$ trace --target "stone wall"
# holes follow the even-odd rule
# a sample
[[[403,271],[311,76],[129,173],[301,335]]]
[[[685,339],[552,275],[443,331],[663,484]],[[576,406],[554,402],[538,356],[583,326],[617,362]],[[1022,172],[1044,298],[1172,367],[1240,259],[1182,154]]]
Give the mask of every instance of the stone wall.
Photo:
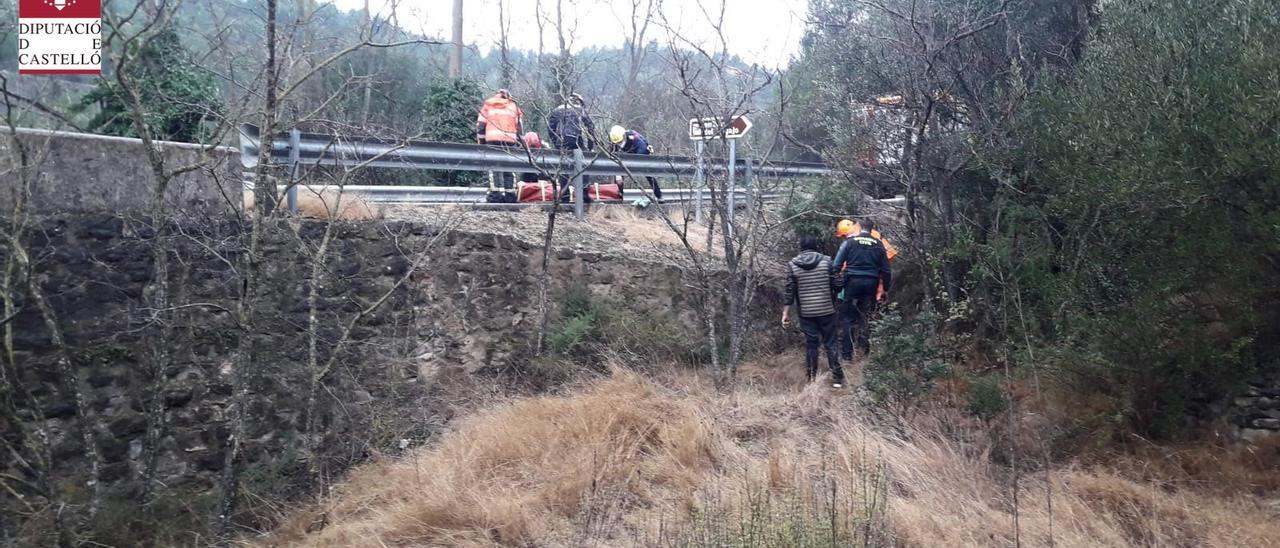
[[[1234,398],[1231,413],[1232,422],[1241,438],[1249,442],[1258,442],[1265,438],[1280,436],[1280,373],[1269,376],[1263,375],[1250,380],[1241,396]]]
[[[315,371],[308,367],[310,256],[324,234],[323,222],[273,225],[263,246],[263,289],[254,307],[252,370],[247,372],[249,394],[243,460],[245,491],[259,495],[290,496],[312,489],[310,467],[332,476],[375,453],[395,452],[424,442],[440,430],[466,393],[505,382],[504,375],[524,374],[538,327],[538,275],[542,249],[507,236],[441,231],[426,224],[372,222],[337,225],[319,284],[317,358],[321,365],[330,357],[343,329],[357,313],[389,292],[388,302],[353,326],[351,337],[324,378],[316,407],[318,462],[306,461],[307,388]],[[175,226],[171,233],[170,306],[180,307],[160,316],[150,306],[156,292],[149,224],[118,216],[101,214],[48,218],[30,231],[29,245],[38,278],[65,333],[96,442],[106,464],[101,474],[109,504],[127,516],[136,507],[150,450],[154,446],[156,479],[167,513],[201,521],[216,498],[230,426],[231,372],[243,332],[234,320],[240,292],[239,262],[246,228],[235,222]],[[671,343],[702,346],[696,296],[678,267],[589,252],[556,249],[551,264],[550,302],[559,303],[572,288],[581,288],[616,307],[688,338]],[[14,444],[41,431],[49,436],[59,485],[76,500],[84,500],[85,458],[74,407],[54,365],[59,355],[33,303],[20,299],[21,314],[12,322],[19,389],[15,400],[20,425],[0,422],[0,436]],[[780,303],[777,288],[765,288],[757,299],[757,346],[777,345],[773,314]],[[399,289],[392,290],[418,260],[420,265]],[[160,433],[149,447],[147,432]],[[8,465],[5,473],[24,473]]]
[[[17,138],[26,146],[30,160],[39,176],[32,187],[31,212],[43,214],[108,211],[125,214],[147,212],[156,184],[146,151],[139,139],[23,128],[18,130]],[[199,164],[200,168],[178,175],[170,184],[166,197],[167,210],[190,216],[218,215],[241,207],[243,178],[238,151],[227,147],[208,147],[186,143],[157,141],[168,170]],[[11,182],[0,187],[0,205],[8,212],[18,186],[13,175],[13,138],[7,130],[0,132],[0,172]]]

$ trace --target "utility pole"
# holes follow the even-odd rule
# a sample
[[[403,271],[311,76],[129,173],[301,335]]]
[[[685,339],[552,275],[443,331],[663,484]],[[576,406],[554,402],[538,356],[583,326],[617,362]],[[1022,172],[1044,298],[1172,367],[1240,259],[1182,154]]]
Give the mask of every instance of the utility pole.
[[[452,33],[453,49],[450,57],[449,72],[449,77],[455,79],[459,78],[461,74],[463,43],[463,0],[454,0],[453,9],[453,20]]]

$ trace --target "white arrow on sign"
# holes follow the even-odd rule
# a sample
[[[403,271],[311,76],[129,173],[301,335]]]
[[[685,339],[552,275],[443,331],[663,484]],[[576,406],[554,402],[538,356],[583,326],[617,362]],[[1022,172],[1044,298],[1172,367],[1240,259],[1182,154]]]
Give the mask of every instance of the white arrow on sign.
[[[740,115],[727,120],[715,117],[689,119],[689,139],[696,141],[720,139],[737,139],[746,134],[753,126],[752,122],[745,115]]]

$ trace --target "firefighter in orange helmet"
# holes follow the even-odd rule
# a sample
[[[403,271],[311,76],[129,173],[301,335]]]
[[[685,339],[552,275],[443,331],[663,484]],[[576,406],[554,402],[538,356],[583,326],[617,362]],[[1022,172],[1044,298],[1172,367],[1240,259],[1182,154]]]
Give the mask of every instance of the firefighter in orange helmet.
[[[842,241],[852,235],[857,233],[856,229],[857,225],[855,222],[849,219],[842,219],[837,223],[836,234],[837,238]]]

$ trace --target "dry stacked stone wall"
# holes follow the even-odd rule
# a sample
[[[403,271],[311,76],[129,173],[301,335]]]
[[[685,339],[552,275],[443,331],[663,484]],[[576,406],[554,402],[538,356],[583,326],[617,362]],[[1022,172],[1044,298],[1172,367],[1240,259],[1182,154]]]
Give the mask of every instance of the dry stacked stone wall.
[[[155,310],[159,288],[152,253],[156,230],[144,219],[108,214],[66,214],[33,221],[26,239],[33,273],[52,308],[66,344],[57,346],[37,306],[20,291],[13,326],[13,416],[0,418],[0,436],[14,444],[49,442],[53,479],[71,502],[86,497],[87,453],[72,392],[79,390],[85,404],[83,415],[102,460],[103,518],[133,515],[148,489],[157,515],[172,516],[175,529],[207,521],[218,496],[233,413],[233,372],[244,337],[251,337],[241,467],[244,492],[263,497],[294,497],[315,489],[316,474],[329,479],[374,454],[388,454],[425,443],[450,420],[459,391],[510,381],[526,374],[538,327],[539,247],[502,235],[442,231],[426,223],[368,221],[336,225],[317,284],[315,356],[312,360],[309,325],[312,260],[327,227],[322,222],[290,221],[270,225],[262,245],[261,286],[252,302],[252,326],[237,323],[247,225],[233,219],[168,225],[162,244],[169,256],[168,310]],[[688,339],[662,342],[702,346],[697,296],[679,265],[642,262],[623,256],[561,248],[552,255],[548,288],[553,308],[572,290],[585,290],[599,300]],[[775,344],[772,316],[780,302],[777,289],[765,288],[757,300],[757,345]],[[313,420],[307,414],[313,377],[339,351],[317,386]],[[28,479],[32,473],[6,457],[0,472]],[[57,363],[66,356],[76,374],[75,384],[66,383]],[[386,302],[355,323],[351,319],[386,295]],[[240,507],[246,512],[260,510],[249,497]],[[352,325],[347,342],[337,348],[347,325]],[[318,448],[314,460],[308,458],[308,445]]]

